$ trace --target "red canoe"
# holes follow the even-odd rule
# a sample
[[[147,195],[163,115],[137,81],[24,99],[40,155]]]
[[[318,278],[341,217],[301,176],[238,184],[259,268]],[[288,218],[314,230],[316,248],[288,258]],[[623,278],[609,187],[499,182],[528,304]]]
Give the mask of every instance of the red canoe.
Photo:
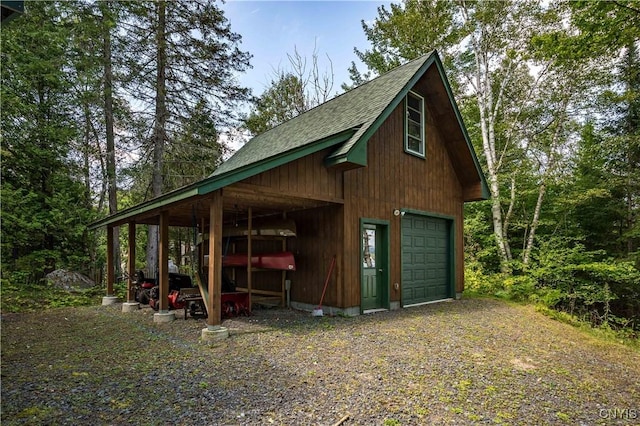
[[[251,266],[255,268],[279,270],[296,270],[295,260],[292,252],[275,252],[273,253],[266,253],[253,255],[251,261]],[[223,256],[223,267],[242,267],[247,265],[247,254],[241,254],[230,254]]]

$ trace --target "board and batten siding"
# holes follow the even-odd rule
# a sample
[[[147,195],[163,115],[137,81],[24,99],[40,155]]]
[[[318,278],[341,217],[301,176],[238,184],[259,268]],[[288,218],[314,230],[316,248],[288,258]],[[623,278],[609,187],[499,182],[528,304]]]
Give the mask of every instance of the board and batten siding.
[[[464,279],[463,257],[463,209],[462,188],[444,144],[447,139],[437,129],[430,106],[426,102],[426,155],[424,159],[404,152],[404,103],[401,103],[374,134],[370,139],[367,146],[368,166],[345,172],[344,179],[344,230],[344,281],[359,284],[345,286],[344,306],[358,306],[360,302],[360,218],[387,220],[390,225],[390,301],[400,301],[401,289],[395,290],[393,283],[401,283],[401,216],[393,216],[394,209],[409,209],[453,217],[455,229],[455,263],[456,269],[455,286],[457,292],[462,291]]]
[[[360,285],[344,279],[342,264],[343,254],[343,205],[336,205],[310,210],[293,212],[287,216],[295,221],[298,230],[297,237],[289,239],[289,248],[296,257],[297,270],[289,274],[292,280],[291,296],[292,300],[313,305],[319,305],[324,285],[333,256],[336,256],[337,261],[328,283],[323,304],[329,306],[346,307],[344,298],[345,286]]]
[[[324,159],[332,150],[326,149],[307,156],[243,180],[243,183],[252,184],[259,188],[261,186],[290,195],[314,199],[332,199],[343,200],[343,177],[341,171],[325,168]]]

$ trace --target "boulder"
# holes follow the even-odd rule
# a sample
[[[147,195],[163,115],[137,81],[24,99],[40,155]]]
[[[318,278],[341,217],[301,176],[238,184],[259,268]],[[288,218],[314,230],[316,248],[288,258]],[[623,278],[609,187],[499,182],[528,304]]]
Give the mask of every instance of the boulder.
[[[63,269],[58,269],[46,275],[46,278],[51,285],[69,292],[73,292],[91,288],[96,286],[96,283],[86,276],[80,273],[72,271],[68,271]]]

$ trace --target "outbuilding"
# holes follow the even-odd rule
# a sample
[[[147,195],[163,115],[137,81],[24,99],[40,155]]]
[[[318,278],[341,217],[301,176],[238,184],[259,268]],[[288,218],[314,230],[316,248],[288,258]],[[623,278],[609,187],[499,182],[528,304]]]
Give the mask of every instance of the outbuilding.
[[[323,302],[324,310],[351,315],[457,298],[464,291],[463,203],[489,198],[486,182],[455,101],[438,54],[434,51],[388,72],[251,139],[209,177],[95,222],[91,227],[128,225],[131,239],[135,238],[136,224],[160,224],[160,293],[166,295],[168,286],[168,230],[170,226],[195,227],[208,250],[201,254],[208,282],[205,286],[209,315],[203,336],[224,336],[226,332],[221,325],[220,303],[223,256],[232,253],[247,257],[246,265],[232,269],[237,286],[252,297],[280,297],[282,301],[287,287],[292,307],[309,310],[317,307],[327,284]],[[288,252],[295,258],[295,267],[277,272],[256,268],[255,259],[261,252]],[[107,297],[113,293],[113,257],[108,255]],[[167,314],[168,306],[161,296],[159,315]],[[232,232],[230,228],[242,228],[244,232]],[[325,279],[333,262],[330,280]]]

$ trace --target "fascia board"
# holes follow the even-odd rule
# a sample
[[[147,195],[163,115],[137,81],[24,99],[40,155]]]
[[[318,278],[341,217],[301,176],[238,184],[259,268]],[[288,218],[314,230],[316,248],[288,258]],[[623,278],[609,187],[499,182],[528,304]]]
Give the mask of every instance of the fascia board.
[[[153,199],[120,211],[114,214],[94,222],[88,225],[89,230],[100,228],[100,227],[124,221],[127,219],[162,207],[189,198],[198,194],[197,189],[193,184],[176,190],[163,195],[158,198]]]

